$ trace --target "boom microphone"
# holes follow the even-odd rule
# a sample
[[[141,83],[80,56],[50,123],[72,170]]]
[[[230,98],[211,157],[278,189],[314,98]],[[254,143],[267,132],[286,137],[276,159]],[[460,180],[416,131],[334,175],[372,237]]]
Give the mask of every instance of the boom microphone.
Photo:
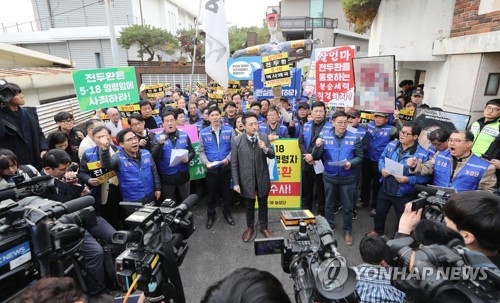
[[[62,203],[63,208],[65,208],[65,213],[72,213],[90,206],[94,205],[95,201],[94,197],[90,196],[85,196]]]
[[[199,198],[198,195],[194,194],[189,195],[184,201],[175,208],[175,211],[176,215],[182,216],[188,211],[196,204],[197,204]]]
[[[336,242],[334,238],[332,229],[330,228],[329,224],[326,219],[322,216],[316,216],[316,227],[317,233],[320,238],[321,243],[326,249],[334,254],[334,256],[340,256],[340,254],[337,250],[336,247]]]
[[[16,190],[12,189],[8,189],[10,190],[5,190],[0,192],[0,201],[3,201],[9,199],[15,199],[17,198],[17,194]]]
[[[41,182],[47,181],[52,179],[53,177],[49,175],[45,175],[41,176],[38,176],[34,177],[29,180],[21,182],[16,184],[16,188],[18,188],[18,189],[26,187],[37,184]]]

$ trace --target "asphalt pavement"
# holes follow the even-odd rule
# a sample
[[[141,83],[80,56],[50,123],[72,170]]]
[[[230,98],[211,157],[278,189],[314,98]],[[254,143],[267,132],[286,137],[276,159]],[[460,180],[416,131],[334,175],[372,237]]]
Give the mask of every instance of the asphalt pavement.
[[[201,197],[199,203],[193,210],[196,230],[188,240],[189,250],[180,270],[186,296],[186,302],[192,303],[200,302],[209,286],[222,279],[236,269],[243,267],[251,267],[270,272],[280,280],[293,303],[293,281],[290,276],[284,272],[281,266],[281,255],[254,256],[254,241],[246,243],[242,241],[241,237],[246,228],[244,208],[242,204],[233,206],[232,213],[236,223],[235,226],[228,225],[222,215],[220,202],[217,208],[217,215],[214,226],[208,231],[205,226],[206,220],[206,203],[205,198]],[[336,216],[337,229],[333,232],[338,243],[338,250],[346,259],[349,267],[362,263],[359,251],[359,243],[363,236],[373,228],[373,218],[369,216],[369,207],[358,209],[358,219],[353,221],[353,246],[347,246],[343,239],[341,230],[342,222],[342,209]],[[279,220],[280,210],[269,209],[269,228],[276,237],[289,237],[290,231],[285,230]],[[386,222],[386,235],[393,234],[395,227],[395,218],[394,211],[391,211]],[[264,238],[257,226],[256,231],[256,238]]]

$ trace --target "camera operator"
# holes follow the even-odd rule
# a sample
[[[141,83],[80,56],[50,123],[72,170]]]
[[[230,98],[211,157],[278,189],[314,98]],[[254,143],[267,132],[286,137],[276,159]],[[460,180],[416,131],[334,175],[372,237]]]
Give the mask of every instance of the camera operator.
[[[202,303],[259,303],[263,302],[270,303],[289,303],[291,302],[279,280],[269,272],[259,270],[252,268],[241,268],[236,270],[226,277],[208,288],[201,302]]]
[[[0,148],[6,148],[11,150],[17,155],[20,164],[30,164],[39,169],[43,168],[41,158],[48,149],[48,145],[44,135],[39,124],[36,108],[30,107],[23,107],[25,100],[20,87],[16,84],[0,79]]]
[[[18,175],[22,175],[25,181],[29,180],[35,176],[39,176],[40,174],[33,166],[29,165],[23,165],[19,166],[17,158],[15,154],[11,150],[5,149],[0,149],[0,190],[11,188],[15,187],[15,183],[12,177]]]
[[[109,138],[104,137],[100,138],[99,156],[101,160],[102,169],[111,169],[115,171],[119,181],[119,185],[122,196],[125,201],[146,203],[160,198],[161,192],[160,180],[153,157],[147,150],[139,149],[139,142],[138,138],[130,128],[121,131],[117,134],[116,138],[121,148],[118,153],[111,157],[109,152],[110,144]]]
[[[93,276],[88,279],[89,294],[95,294],[100,292],[104,283],[104,256],[102,247],[93,237],[99,238],[107,243],[112,243],[111,239],[116,230],[105,220],[101,216],[96,216],[96,226],[84,226],[86,230],[84,237],[84,241],[80,252],[86,263],[86,270]],[[41,197],[60,202],[66,202],[81,196],[84,187],[78,183],[77,173],[73,171],[68,171],[68,167],[71,162],[69,155],[62,150],[54,149],[48,151],[43,158],[43,164],[44,168],[41,175],[49,175],[55,178],[56,194],[50,193],[43,193]]]
[[[500,216],[500,197],[488,192],[482,191],[467,191],[455,194],[447,202],[442,209],[444,213],[446,226],[453,230],[457,231],[463,237],[465,245],[468,249],[482,253],[488,257],[495,265],[500,266],[500,259],[499,257],[500,243],[497,238],[500,233],[500,222],[498,219]],[[410,202],[406,207],[403,215],[401,219],[398,232],[399,236],[408,235],[412,232],[415,226],[420,220],[421,209],[418,213],[412,211]]]
[[[408,166],[413,169],[413,173],[423,175],[434,174],[433,184],[442,187],[452,187],[458,192],[470,190],[479,190],[494,191],[496,185],[495,166],[481,159],[473,154],[471,150],[475,136],[469,131],[459,131],[455,130],[451,134],[448,140],[448,150],[441,152],[435,157],[424,163],[416,158],[409,158],[407,161]]]
[[[383,239],[379,236],[365,236],[360,243],[359,249],[363,262],[364,263],[352,268],[356,271],[358,283],[357,282],[356,291],[360,297],[361,302],[405,302],[405,294],[391,285],[391,282],[386,269],[388,265],[384,260],[384,250],[386,245]]]
[[[83,303],[88,302],[85,296],[77,288],[72,278],[68,277],[51,277],[49,278],[44,278],[40,280],[33,286],[18,296],[14,301],[16,303]]]

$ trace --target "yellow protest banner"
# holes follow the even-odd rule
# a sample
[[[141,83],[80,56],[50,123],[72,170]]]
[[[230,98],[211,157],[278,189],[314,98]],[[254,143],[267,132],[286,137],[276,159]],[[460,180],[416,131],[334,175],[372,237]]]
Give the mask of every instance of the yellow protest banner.
[[[283,53],[268,55],[262,57],[262,65],[265,81],[265,86],[270,87],[286,85],[291,85],[291,79],[290,68],[288,64],[288,52],[281,52]]]

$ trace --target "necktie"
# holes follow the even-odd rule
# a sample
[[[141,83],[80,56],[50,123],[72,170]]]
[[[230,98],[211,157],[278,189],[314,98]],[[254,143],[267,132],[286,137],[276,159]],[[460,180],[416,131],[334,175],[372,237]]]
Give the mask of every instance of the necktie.
[[[252,148],[255,148],[256,139],[257,138],[253,137],[251,139],[252,144]]]

